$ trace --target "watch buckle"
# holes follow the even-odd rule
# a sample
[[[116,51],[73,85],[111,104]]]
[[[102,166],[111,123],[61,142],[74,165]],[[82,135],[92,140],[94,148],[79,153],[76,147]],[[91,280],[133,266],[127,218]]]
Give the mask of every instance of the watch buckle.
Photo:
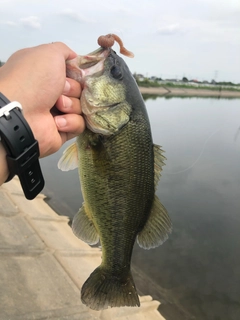
[[[10,111],[14,109],[14,108],[18,108],[18,109],[22,110],[22,107],[20,103],[16,101],[13,101],[1,108],[0,109],[0,117],[5,116],[5,117],[8,121],[10,118]]]

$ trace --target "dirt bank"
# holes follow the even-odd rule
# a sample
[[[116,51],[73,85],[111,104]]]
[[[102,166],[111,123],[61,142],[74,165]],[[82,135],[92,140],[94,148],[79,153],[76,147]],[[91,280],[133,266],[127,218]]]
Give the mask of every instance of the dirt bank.
[[[220,90],[222,91],[216,90],[195,89],[184,88],[156,87],[139,87],[140,90],[142,94],[152,94],[159,95],[184,96],[206,96],[227,97],[233,97],[240,98],[240,92],[234,91]]]

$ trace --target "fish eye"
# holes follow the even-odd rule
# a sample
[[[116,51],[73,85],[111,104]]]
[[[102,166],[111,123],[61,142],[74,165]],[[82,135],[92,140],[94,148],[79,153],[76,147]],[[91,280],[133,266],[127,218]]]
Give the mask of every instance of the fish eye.
[[[122,80],[121,79],[123,78],[122,74],[121,69],[119,66],[115,65],[111,68],[111,69],[110,71],[112,76],[116,79]]]

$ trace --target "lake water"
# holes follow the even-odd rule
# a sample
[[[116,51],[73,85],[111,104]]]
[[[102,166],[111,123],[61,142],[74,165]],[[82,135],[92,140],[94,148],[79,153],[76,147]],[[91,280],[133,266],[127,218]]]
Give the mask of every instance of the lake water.
[[[158,248],[146,251],[135,246],[133,256],[133,272],[137,287],[141,294],[149,294],[161,301],[160,312],[168,320],[186,320],[191,319],[208,320],[240,320],[240,314],[240,99],[188,98],[174,98],[168,99],[160,97],[153,100],[148,99],[146,103],[152,128],[154,142],[161,145],[165,151],[167,159],[158,187],[157,194],[167,209],[173,222],[173,232],[167,242]],[[77,171],[63,172],[57,169],[57,162],[67,144],[58,153],[41,161],[46,183],[44,193],[50,197],[49,203],[58,213],[72,217],[81,205],[82,197],[80,190]]]

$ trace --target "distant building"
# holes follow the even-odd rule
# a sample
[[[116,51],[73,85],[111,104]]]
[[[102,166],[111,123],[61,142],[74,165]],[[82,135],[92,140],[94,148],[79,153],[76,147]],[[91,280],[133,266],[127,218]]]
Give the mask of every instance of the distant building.
[[[193,80],[190,80],[190,82],[195,83],[201,83],[197,80],[195,79],[191,79]]]

